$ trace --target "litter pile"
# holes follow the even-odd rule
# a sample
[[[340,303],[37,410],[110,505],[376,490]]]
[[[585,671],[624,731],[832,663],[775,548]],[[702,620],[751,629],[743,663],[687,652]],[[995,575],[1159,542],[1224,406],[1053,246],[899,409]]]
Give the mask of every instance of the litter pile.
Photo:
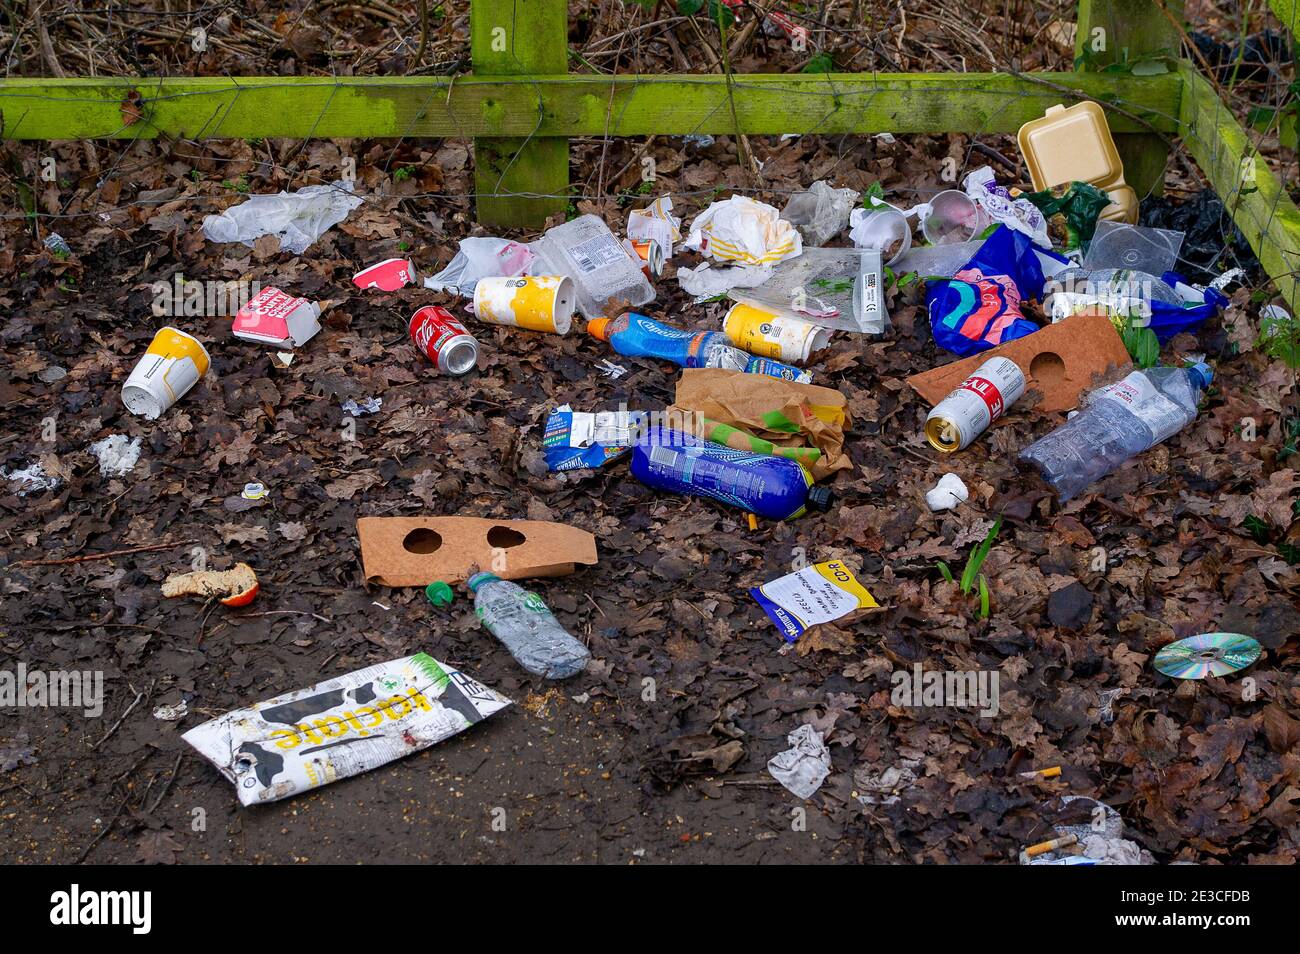
[[[497,713],[496,725],[532,710],[432,655],[443,630],[470,628],[506,684],[534,701],[550,682],[584,679],[583,701],[632,708],[609,687],[611,645],[666,631],[663,619],[609,615],[596,590],[612,554],[628,562],[631,585],[658,577],[681,587],[666,608],[674,634],[628,672],[650,686],[695,666],[734,683],[707,713],[665,708],[643,758],[648,791],[724,774],[752,754],[793,798],[882,818],[937,773],[937,758],[914,733],[905,747],[868,742],[856,767],[838,758],[867,720],[955,707],[976,710],[965,745],[995,747],[1020,819],[1001,834],[1020,840],[1024,864],[1150,863],[1183,850],[1169,835],[1134,834],[1082,774],[1015,768],[1071,753],[1039,743],[1023,699],[1048,676],[1026,677],[1028,637],[1006,620],[1029,609],[988,560],[1002,523],[1055,515],[1054,532],[1091,546],[1080,498],[1132,519],[1134,480],[1099,485],[1145,455],[1199,425],[1216,373],[1193,337],[1225,310],[1238,275],[1181,275],[1183,232],[1137,225],[1140,211],[1099,105],[1053,107],[1018,135],[1033,191],[1001,185],[990,167],[910,208],[819,180],[780,209],[744,195],[721,198],[684,223],[667,194],[630,213],[622,236],[594,213],[552,226],[533,242],[467,236],[447,265],[430,274],[412,257],[390,257],[355,272],[350,282],[379,309],[404,306],[405,348],[457,397],[436,421],[396,393],[407,382],[389,378],[386,390],[335,392],[344,435],[331,462],[292,452],[291,467],[330,472],[314,497],[341,499],[409,475],[421,515],[392,515],[390,506],[312,528],[312,548],[359,549],[362,585],[346,584],[379,618],[397,604],[435,620],[417,652],[375,634],[387,660],[223,713],[192,679],[185,699],[154,709],[163,723],[208,716],[182,737],[235,786],[240,805],[278,800],[369,771],[448,739]],[[236,311],[227,334],[159,327],[120,386],[149,456],[167,446],[149,427],[188,434],[190,402],[208,399],[240,362],[313,369],[327,393],[339,372],[315,361],[333,347],[332,303],[287,269]],[[1156,657],[1115,650],[1131,700],[1110,684],[1102,722],[1132,723],[1153,696],[1186,692],[1175,680],[1226,680],[1282,644],[1236,632],[1189,632],[1197,613],[1172,628],[1134,611],[1119,622],[1158,637]],[[362,205],[350,182],[249,198],[201,224],[207,241],[255,248],[269,237],[299,256]],[[282,610],[288,576],[271,558],[210,570],[199,555],[189,569],[169,573],[159,592],[209,605],[313,615],[301,602]],[[392,425],[392,461],[405,456],[401,438],[459,417],[493,434],[484,406],[519,425],[491,458],[462,433],[439,445],[454,464],[442,476],[387,463],[368,476],[348,432]],[[728,645],[754,632],[778,668],[873,632],[881,645],[813,696],[728,661]],[[536,357],[535,372],[586,380],[587,406],[557,400],[529,408],[504,389],[471,387],[514,350]],[[263,374],[250,383],[245,417],[283,442],[302,432],[290,413],[276,421],[277,387]],[[1054,627],[1073,634],[1093,617],[1093,595],[1076,580],[1043,594]],[[72,475],[36,458],[12,461],[3,475],[25,502],[55,492]],[[892,380],[890,421],[872,396],[846,383],[846,368],[888,358],[909,371]],[[141,439],[116,434],[90,447],[106,479],[131,482],[142,453]],[[864,436],[949,470],[930,487],[877,467]],[[511,520],[460,491],[472,476],[508,489],[511,470],[525,475]],[[691,601],[685,592],[696,569],[725,573],[734,559],[737,601]],[[252,432],[208,434],[218,467],[253,470]],[[231,514],[278,507],[275,483],[253,482],[219,506]],[[577,516],[577,487],[629,496],[623,515]],[[946,540],[912,547],[891,566],[883,556],[928,519]],[[955,359],[926,367],[913,346],[919,308],[934,345]],[[310,514],[298,505],[275,524],[289,545],[304,540]],[[687,545],[686,557],[637,549],[652,520],[657,534]],[[759,753],[746,726],[760,712],[780,736]],[[934,630],[935,647],[882,633],[888,624]],[[1074,819],[1020,789],[1049,782]],[[596,631],[566,625],[584,597],[597,611]],[[923,417],[900,412],[906,386],[931,407]],[[939,558],[973,543],[960,579]],[[993,458],[1009,477],[997,495],[983,477]],[[987,814],[988,806],[961,805],[965,775],[952,781],[955,810]],[[605,359],[582,367],[571,335]],[[688,548],[735,525],[719,550]],[[1084,645],[1062,637],[1056,667]],[[864,692],[858,684],[883,676],[892,691]],[[267,533],[225,536],[254,550]],[[1076,673],[1103,671],[1090,647]],[[1120,554],[1101,548],[1095,581]],[[551,581],[545,600],[527,581]],[[1168,746],[1178,727],[1154,728]],[[556,520],[556,500],[576,516]],[[820,705],[823,716],[788,718]]]

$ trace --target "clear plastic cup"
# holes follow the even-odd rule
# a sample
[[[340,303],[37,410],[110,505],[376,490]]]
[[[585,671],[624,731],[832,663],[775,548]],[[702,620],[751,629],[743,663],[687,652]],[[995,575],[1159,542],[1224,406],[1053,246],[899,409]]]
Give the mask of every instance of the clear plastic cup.
[[[956,190],[946,190],[934,196],[929,202],[917,207],[922,232],[927,241],[933,245],[961,244],[970,241],[986,229],[991,221],[987,213],[964,192]]]
[[[885,264],[891,266],[900,260],[912,246],[911,225],[906,214],[891,206],[882,204],[868,210],[851,231],[855,246],[880,252]]]

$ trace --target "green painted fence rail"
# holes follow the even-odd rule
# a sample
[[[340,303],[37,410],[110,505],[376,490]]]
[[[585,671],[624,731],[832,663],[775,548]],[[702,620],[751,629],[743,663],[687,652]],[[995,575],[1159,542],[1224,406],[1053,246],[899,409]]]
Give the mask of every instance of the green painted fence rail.
[[[1300,212],[1257,154],[1257,138],[1241,128],[1207,79],[1180,56],[1182,0],[1080,0],[1077,71],[1068,73],[568,75],[567,0],[470,0],[472,77],[11,78],[0,81],[0,140],[128,139],[465,137],[474,139],[478,219],[491,227],[535,227],[567,204],[571,137],[713,134],[1011,133],[1053,104],[1088,99],[1103,103],[1125,162],[1126,178],[1142,195],[1158,187],[1177,136],[1214,186],[1294,312],[1300,287]],[[1167,73],[1145,76],[1106,67],[1159,57],[1173,64]],[[1297,0],[1267,0],[1282,23],[1294,32]]]

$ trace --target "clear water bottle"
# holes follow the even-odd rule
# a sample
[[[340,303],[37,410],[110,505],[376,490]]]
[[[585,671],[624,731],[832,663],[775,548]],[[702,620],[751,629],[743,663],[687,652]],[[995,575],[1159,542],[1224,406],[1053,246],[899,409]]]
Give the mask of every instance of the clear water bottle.
[[[1180,431],[1195,419],[1200,396],[1213,379],[1212,369],[1202,362],[1188,368],[1160,367],[1132,372],[1122,380],[1090,394],[1085,407],[1069,421],[1025,449],[1018,458],[1036,466],[1046,482],[1058,492],[1062,501],[1068,500],[1083,489],[1118,468],[1121,464]]]
[[[590,657],[588,648],[565,630],[539,596],[487,572],[481,572],[468,579],[468,585],[475,598],[475,611],[482,624],[502,643],[528,672],[550,679],[566,679],[583,671]]]

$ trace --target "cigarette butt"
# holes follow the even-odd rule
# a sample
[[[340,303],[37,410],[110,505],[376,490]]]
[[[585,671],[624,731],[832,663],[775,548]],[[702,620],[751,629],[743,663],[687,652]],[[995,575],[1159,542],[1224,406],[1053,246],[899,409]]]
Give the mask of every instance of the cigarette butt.
[[[1025,855],[1031,858],[1054,850],[1058,848],[1066,847],[1078,843],[1078,836],[1072,834],[1036,844],[1025,849]]]
[[[1054,766],[1046,768],[1022,773],[1019,774],[1023,778],[1032,778],[1036,777],[1047,778],[1054,778],[1058,777],[1062,774],[1062,770],[1061,766]]]
[[[758,522],[756,516],[752,513],[747,513],[749,530],[756,531],[758,528]]]

